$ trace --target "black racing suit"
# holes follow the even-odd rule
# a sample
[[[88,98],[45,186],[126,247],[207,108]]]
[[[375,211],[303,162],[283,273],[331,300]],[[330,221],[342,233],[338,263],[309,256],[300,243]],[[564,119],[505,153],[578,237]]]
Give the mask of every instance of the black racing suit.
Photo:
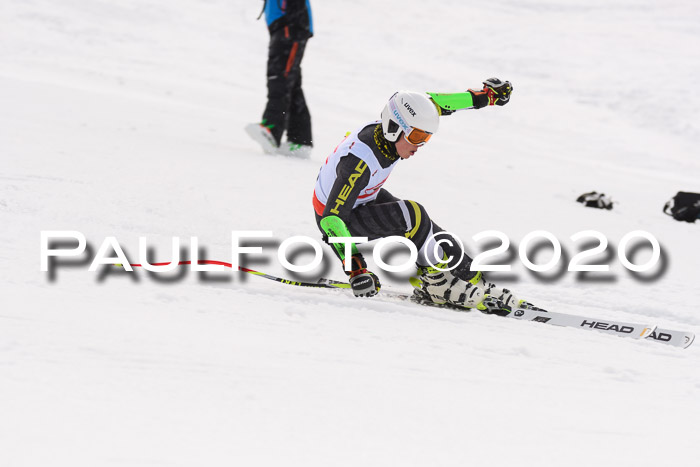
[[[355,201],[367,186],[370,178],[369,170],[364,170],[361,176],[353,180],[352,188],[348,195],[347,187],[349,179],[365,163],[358,157],[350,153],[340,159],[336,171],[336,177],[323,212],[319,215],[320,206],[315,206],[317,224],[327,240],[320,223],[324,217],[334,215],[341,218],[353,236],[367,237],[370,241],[389,236],[400,236],[408,238],[420,252],[428,239],[434,235],[436,241],[444,238],[450,240],[454,248],[442,243],[441,247],[446,254],[454,257],[450,265],[462,260],[458,269],[468,268],[472,261],[466,254],[462,257],[462,252],[454,238],[432,221],[423,206],[413,201],[401,200],[382,187],[375,200],[353,208]],[[386,141],[380,124],[366,126],[358,133],[359,140],[369,146],[382,167],[386,168],[400,160],[393,143]],[[333,202],[342,194],[343,203]],[[405,211],[409,212],[409,223],[406,222]]]

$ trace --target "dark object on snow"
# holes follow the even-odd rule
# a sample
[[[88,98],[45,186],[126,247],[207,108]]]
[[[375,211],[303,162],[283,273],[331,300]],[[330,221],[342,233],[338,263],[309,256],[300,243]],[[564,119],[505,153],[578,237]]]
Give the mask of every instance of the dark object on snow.
[[[673,198],[666,203],[663,209],[664,213],[672,216],[675,220],[693,223],[695,220],[700,219],[700,193],[684,192],[680,191]]]
[[[594,191],[583,194],[577,198],[577,202],[583,203],[585,206],[603,209],[611,210],[613,206],[613,202],[609,197],[602,193],[598,193]]]

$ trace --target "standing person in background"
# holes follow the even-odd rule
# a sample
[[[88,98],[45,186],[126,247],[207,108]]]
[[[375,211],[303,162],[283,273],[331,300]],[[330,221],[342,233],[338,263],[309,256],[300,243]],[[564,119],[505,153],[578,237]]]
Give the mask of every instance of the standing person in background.
[[[268,100],[261,123],[253,123],[246,126],[247,133],[262,146],[264,152],[268,154],[280,154],[301,157],[308,157],[312,147],[311,119],[302,89],[301,63],[308,38],[313,37],[313,24],[309,0],[265,0],[264,11],[270,35],[267,75]],[[287,141],[283,143],[281,138],[286,129]]]

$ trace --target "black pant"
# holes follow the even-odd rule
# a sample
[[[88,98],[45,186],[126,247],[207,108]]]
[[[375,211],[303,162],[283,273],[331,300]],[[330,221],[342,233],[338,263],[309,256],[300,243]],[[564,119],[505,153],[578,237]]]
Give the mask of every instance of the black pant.
[[[263,116],[264,123],[269,126],[274,137],[279,145],[285,129],[287,133],[287,140],[293,143],[308,145],[312,145],[311,122],[309,112],[302,89],[301,63],[306,45],[307,39],[290,39],[287,28],[282,28],[271,35],[270,41],[267,73],[268,101]]]
[[[458,274],[468,279],[475,275],[468,270],[472,260],[467,254],[460,249],[455,239],[432,221],[423,206],[417,203],[401,200],[382,188],[378,194],[376,200],[353,209],[349,221],[348,229],[353,236],[367,237],[369,241],[391,236],[406,236],[420,250],[432,232],[436,240],[445,239],[450,241],[452,246],[443,243],[441,247],[448,255],[454,257],[451,265],[460,263]],[[400,204],[408,203],[408,208],[411,227],[407,224]],[[316,220],[320,230],[323,231],[320,226],[321,217],[316,212]],[[407,235],[410,229],[411,234]]]

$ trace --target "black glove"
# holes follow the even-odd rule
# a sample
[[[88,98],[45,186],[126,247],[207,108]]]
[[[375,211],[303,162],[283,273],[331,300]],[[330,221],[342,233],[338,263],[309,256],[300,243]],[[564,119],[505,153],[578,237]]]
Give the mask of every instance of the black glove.
[[[585,193],[578,197],[576,201],[582,203],[586,206],[595,208],[611,210],[613,207],[613,203],[611,199],[602,193],[598,193],[595,191]]]
[[[479,109],[491,105],[497,105],[502,106],[508,103],[513,89],[512,84],[508,81],[504,82],[497,78],[489,78],[483,82],[484,86],[482,90],[478,91],[471,89],[467,90],[472,93],[475,108]]]
[[[373,273],[364,269],[356,271],[352,272],[356,275],[351,275],[350,280],[350,284],[354,294],[357,297],[370,297],[377,294],[381,287],[378,277]]]
[[[366,264],[361,254],[351,256],[351,262],[353,269],[349,275],[349,282],[355,296],[358,297],[370,297],[377,294],[381,287],[378,277],[373,273],[366,269]]]
[[[513,89],[512,84],[508,81],[504,82],[497,78],[489,78],[483,82],[484,86],[483,91],[487,93],[489,100],[489,105],[497,105],[502,106],[508,103]]]

